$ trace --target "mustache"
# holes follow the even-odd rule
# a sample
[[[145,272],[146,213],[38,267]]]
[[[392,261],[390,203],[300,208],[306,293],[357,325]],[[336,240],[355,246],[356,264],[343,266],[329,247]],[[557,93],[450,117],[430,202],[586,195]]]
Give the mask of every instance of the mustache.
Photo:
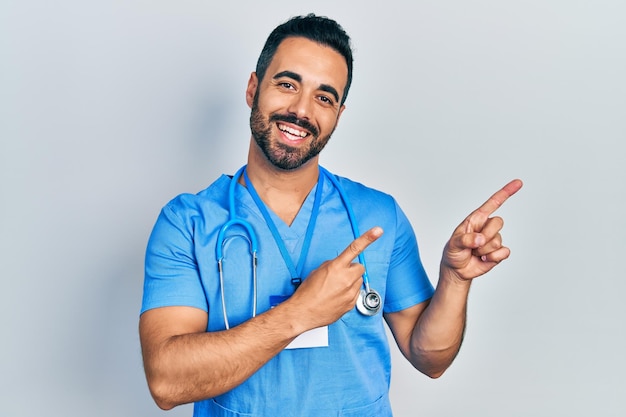
[[[296,125],[305,129],[311,132],[314,137],[318,137],[319,133],[316,127],[306,120],[305,119],[301,119],[291,114],[286,115],[280,114],[272,114],[269,118],[269,122],[281,122],[290,123]]]

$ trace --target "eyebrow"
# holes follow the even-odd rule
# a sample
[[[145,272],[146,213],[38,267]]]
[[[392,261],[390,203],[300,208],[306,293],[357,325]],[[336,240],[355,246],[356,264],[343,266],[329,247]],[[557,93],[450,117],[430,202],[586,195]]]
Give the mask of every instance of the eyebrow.
[[[300,74],[294,72],[292,71],[286,70],[280,72],[276,74],[271,78],[278,79],[284,77],[290,78],[298,82],[302,82],[302,78]],[[317,88],[330,94],[334,97],[337,102],[339,101],[339,95],[336,89],[330,85],[326,84],[319,84],[321,85]]]

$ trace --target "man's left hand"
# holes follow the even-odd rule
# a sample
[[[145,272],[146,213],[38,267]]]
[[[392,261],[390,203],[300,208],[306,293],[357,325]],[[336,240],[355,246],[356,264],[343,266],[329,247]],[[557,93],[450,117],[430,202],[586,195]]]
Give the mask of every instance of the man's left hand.
[[[500,232],[503,226],[503,220],[499,217],[490,217],[506,200],[520,190],[523,184],[521,180],[517,179],[510,182],[492,196],[480,207],[471,213],[455,230],[445,247],[441,263],[441,267],[449,270],[462,280],[470,280],[486,273],[499,263],[509,257],[510,249],[502,245],[502,238]]]

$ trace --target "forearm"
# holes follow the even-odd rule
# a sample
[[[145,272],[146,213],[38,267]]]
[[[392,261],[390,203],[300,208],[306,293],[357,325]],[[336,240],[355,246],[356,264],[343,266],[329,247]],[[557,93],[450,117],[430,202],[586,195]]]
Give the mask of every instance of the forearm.
[[[493,195],[481,206],[467,217],[454,231],[444,250],[441,262],[439,281],[434,296],[423,311],[418,308],[404,315],[410,318],[417,313],[418,317],[409,337],[405,326],[397,324],[400,318],[392,318],[402,351],[415,367],[431,377],[439,377],[453,361],[460,348],[465,329],[467,300],[472,280],[486,273],[509,256],[510,250],[502,245],[501,231],[503,223],[500,217],[490,217],[493,212],[522,187],[522,182],[515,179]]]
[[[170,409],[177,405],[210,398],[228,391],[242,383],[289,344],[303,330],[296,327],[287,308],[276,307],[230,330],[217,332],[198,332],[172,336],[144,351],[144,360],[149,387],[156,402],[162,409]]]
[[[335,259],[323,263],[304,280],[298,289],[289,299],[240,325],[222,332],[206,332],[206,312],[189,307],[169,307],[145,311],[140,320],[140,332],[147,379],[153,397],[161,408],[168,409],[180,404],[210,398],[228,391],[239,385],[276,355],[298,336],[306,331],[333,323],[354,307],[362,283],[363,265],[352,262],[366,247],[381,236],[383,229],[373,228],[356,239]]]
[[[428,306],[420,317],[411,335],[410,350],[410,361],[418,369],[427,375],[434,378],[441,376],[450,365],[456,356],[460,348],[465,330],[467,301],[471,280],[461,280],[446,268],[442,267],[436,291]]]

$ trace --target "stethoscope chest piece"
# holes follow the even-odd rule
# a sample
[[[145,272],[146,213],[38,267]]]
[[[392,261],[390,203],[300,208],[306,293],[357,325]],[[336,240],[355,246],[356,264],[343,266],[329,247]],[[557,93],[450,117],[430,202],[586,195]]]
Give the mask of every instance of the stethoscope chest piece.
[[[367,290],[361,289],[359,297],[357,299],[356,306],[358,311],[364,315],[369,316],[376,315],[381,308],[382,305],[381,298],[378,292],[372,289]]]
[[[257,303],[257,238],[253,226],[245,220],[237,217],[235,210],[235,187],[242,175],[251,195],[257,204],[280,249],[281,243],[279,232],[275,231],[270,216],[264,214],[264,206],[253,187],[248,178],[244,166],[231,179],[228,196],[229,212],[229,219],[221,228],[217,237],[216,248],[216,255],[222,303],[222,311],[226,330],[230,328],[226,308],[223,267],[226,233],[231,226],[239,226],[244,230],[244,234],[250,245],[250,250],[252,257],[252,272],[253,288],[252,317],[256,317]],[[358,256],[359,261],[363,266],[365,271],[363,275],[363,286],[357,299],[356,303],[357,311],[366,316],[374,316],[379,312],[382,306],[382,298],[378,292],[370,288],[364,256],[361,252]],[[360,236],[356,219],[343,188],[335,177],[323,168],[319,167],[321,175],[318,182],[313,212],[316,212],[315,205],[320,203],[323,186],[323,178],[328,178],[334,185],[344,203],[355,239]],[[314,220],[309,223],[302,253],[306,254],[311,237],[309,234],[313,231],[315,224]],[[299,276],[297,268],[292,266],[294,270],[292,274],[292,282],[295,286],[301,278],[293,278]],[[282,255],[285,260],[289,259],[289,255]]]

